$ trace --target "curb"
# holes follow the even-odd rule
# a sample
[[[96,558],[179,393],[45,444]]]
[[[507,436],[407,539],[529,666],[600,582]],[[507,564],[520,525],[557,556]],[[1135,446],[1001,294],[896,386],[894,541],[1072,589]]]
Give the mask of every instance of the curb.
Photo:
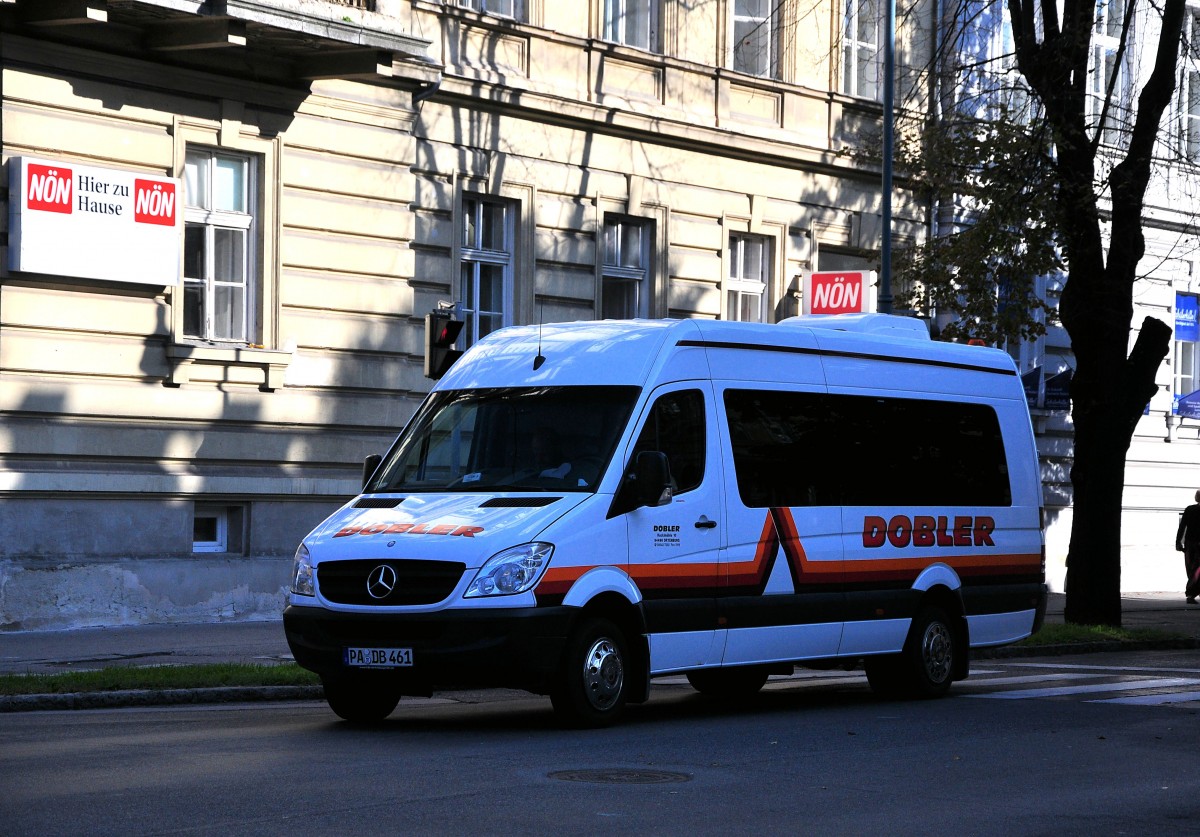
[[[322,686],[266,686],[262,687],[223,687],[163,690],[131,690],[0,696],[0,713],[30,711],[70,710],[222,703],[323,700],[324,692]]]
[[[1137,652],[1159,650],[1194,650],[1200,648],[1200,639],[1183,637],[1175,639],[1128,641],[1124,642],[1114,641],[1036,646],[1009,646],[979,649],[971,653],[971,660],[1058,656],[1127,651]]]

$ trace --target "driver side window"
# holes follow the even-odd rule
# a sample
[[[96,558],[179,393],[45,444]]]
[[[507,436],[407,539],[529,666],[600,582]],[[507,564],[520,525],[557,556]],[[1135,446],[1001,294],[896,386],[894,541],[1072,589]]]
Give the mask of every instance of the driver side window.
[[[639,435],[630,461],[636,461],[639,453],[647,451],[659,451],[666,454],[677,495],[696,488],[701,484],[704,475],[706,443],[704,396],[700,390],[692,389],[664,394],[656,400]]]

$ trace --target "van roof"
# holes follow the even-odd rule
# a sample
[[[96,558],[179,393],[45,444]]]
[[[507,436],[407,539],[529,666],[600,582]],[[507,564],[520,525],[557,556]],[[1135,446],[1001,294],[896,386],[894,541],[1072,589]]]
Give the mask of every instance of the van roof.
[[[436,389],[463,389],[504,386],[611,385],[645,385],[659,367],[682,353],[665,351],[668,347],[749,349],[770,348],[805,352],[921,359],[957,366],[1014,372],[1013,360],[1002,350],[931,341],[924,323],[913,318],[891,315],[869,314],[792,317],[772,325],[713,320],[604,320],[508,327],[489,334],[456,362],[438,384]],[[693,365],[694,377],[707,377],[708,369]]]

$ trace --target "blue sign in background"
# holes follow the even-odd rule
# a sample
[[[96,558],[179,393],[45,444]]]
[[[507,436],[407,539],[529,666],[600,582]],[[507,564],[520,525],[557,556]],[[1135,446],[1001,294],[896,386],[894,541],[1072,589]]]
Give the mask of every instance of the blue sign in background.
[[[1048,410],[1070,411],[1070,386],[1074,371],[1069,368],[1045,380],[1044,407]]]
[[[1181,417],[1196,418],[1200,418],[1200,392],[1193,392],[1193,393],[1175,397],[1174,402],[1174,412]]]
[[[1200,298],[1194,295],[1177,293],[1175,309],[1175,331],[1174,338],[1179,341],[1200,342],[1200,326],[1198,322],[1200,311]]]

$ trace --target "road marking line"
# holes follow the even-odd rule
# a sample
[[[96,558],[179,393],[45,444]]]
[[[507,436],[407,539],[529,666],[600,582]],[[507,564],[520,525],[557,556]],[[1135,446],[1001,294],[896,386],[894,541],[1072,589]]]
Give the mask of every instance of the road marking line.
[[[1200,685],[1200,680],[1189,678],[1163,678],[1113,683],[1071,686],[1055,688],[1010,690],[1002,692],[966,695],[964,697],[1000,699],[1025,699],[1060,696],[1110,691],[1115,692],[1142,689]]]
[[[1196,701],[1200,701],[1200,690],[1190,692],[1179,692],[1136,696],[1085,701],[1091,703],[1100,703],[1134,705],[1160,705]]]
[[[969,680],[960,682],[959,686],[974,687],[985,687],[993,685],[1015,685],[1027,683],[1035,683],[1062,680],[1088,679],[1109,676],[1102,672],[1088,673],[1067,673],[1028,675],[988,678],[976,680],[973,672]]]

